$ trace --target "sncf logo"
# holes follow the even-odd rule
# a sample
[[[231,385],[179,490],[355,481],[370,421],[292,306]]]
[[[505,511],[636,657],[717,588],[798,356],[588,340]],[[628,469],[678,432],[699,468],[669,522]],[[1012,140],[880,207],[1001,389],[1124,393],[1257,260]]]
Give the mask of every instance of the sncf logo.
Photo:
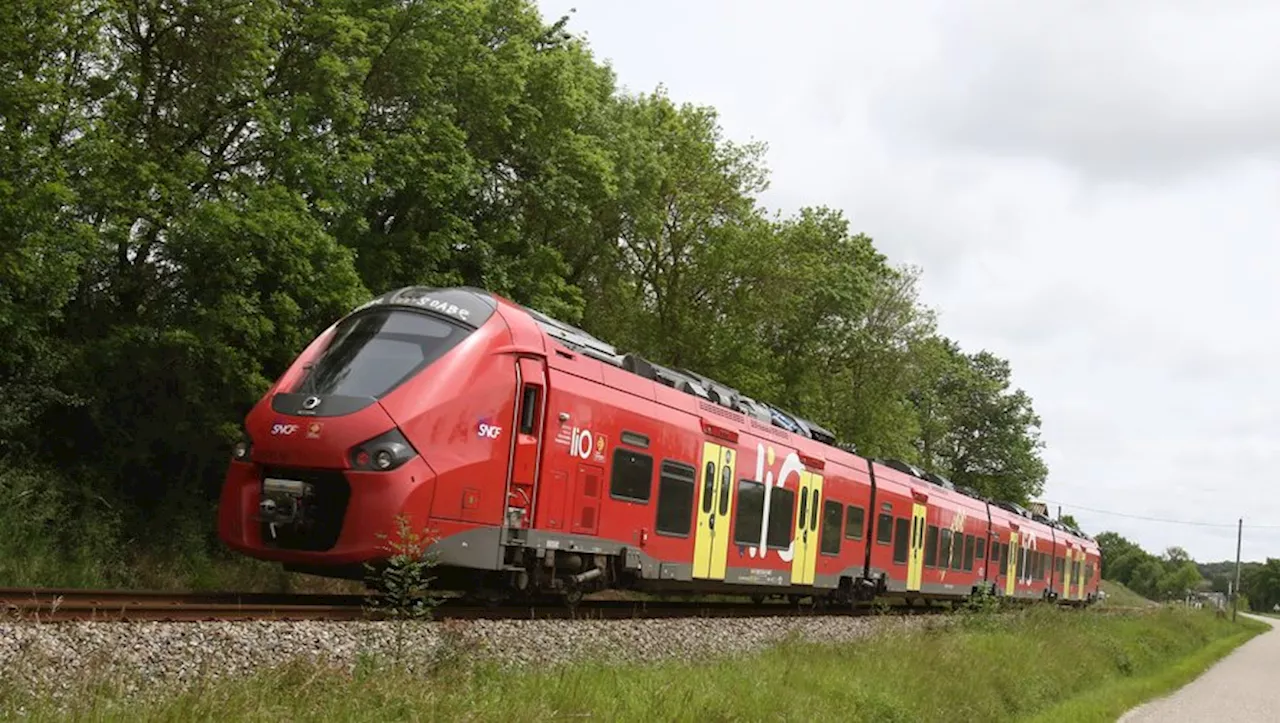
[[[497,439],[500,435],[502,431],[502,426],[492,425],[487,420],[479,422],[478,431],[478,436],[482,438],[493,439]]]
[[[288,436],[294,434],[299,428],[299,424],[283,423],[275,423],[271,429],[271,435],[276,436]]]

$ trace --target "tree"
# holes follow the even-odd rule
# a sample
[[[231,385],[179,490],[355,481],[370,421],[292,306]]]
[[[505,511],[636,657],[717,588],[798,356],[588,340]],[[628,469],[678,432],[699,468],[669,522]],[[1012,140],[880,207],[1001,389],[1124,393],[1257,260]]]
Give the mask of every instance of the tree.
[[[929,341],[923,354],[918,380],[909,397],[920,415],[920,432],[915,444],[923,467],[942,470],[953,481],[997,498],[1025,503],[1042,491],[1047,469],[1040,456],[1039,418],[1033,410],[1030,398],[1022,389],[1010,390],[1010,364],[986,351],[967,355],[950,339],[937,337]]]

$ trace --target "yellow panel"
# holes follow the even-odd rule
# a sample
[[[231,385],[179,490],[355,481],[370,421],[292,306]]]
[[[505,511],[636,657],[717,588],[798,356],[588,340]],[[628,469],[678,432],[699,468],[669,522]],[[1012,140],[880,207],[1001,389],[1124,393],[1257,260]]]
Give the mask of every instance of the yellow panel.
[[[809,473],[810,481],[810,494],[811,502],[809,512],[809,519],[806,526],[807,533],[806,550],[806,563],[804,577],[805,584],[814,584],[816,573],[816,561],[820,546],[820,540],[818,532],[821,516],[823,477],[816,473]]]
[[[1011,531],[1009,545],[1009,553],[1006,560],[1006,595],[1012,597],[1015,592],[1017,569],[1016,563],[1019,552],[1018,543],[1018,534]]]
[[[693,572],[693,578],[707,578],[711,571],[711,555],[714,544],[714,533],[712,525],[712,514],[715,509],[715,499],[718,493],[719,463],[721,459],[721,447],[708,441],[704,446],[704,453],[696,477],[698,488],[697,503],[697,527],[695,533]],[[710,485],[706,478],[710,475]]]
[[[907,589],[911,591],[919,591],[922,584],[923,556],[923,544],[926,521],[926,506],[918,503],[913,503],[913,510],[909,553]]]
[[[728,548],[731,534],[731,520],[734,508],[734,496],[736,488],[736,450],[722,446],[716,489],[716,499],[712,511],[714,515],[713,544],[709,573],[710,578],[723,580],[726,573]]]
[[[1063,598],[1070,600],[1072,593],[1072,584],[1074,576],[1072,563],[1074,559],[1074,550],[1067,548],[1064,560],[1063,577],[1064,581],[1063,590]]]
[[[793,532],[792,584],[805,585],[805,572],[807,565],[807,546],[808,498],[810,483],[810,472],[802,469],[798,475],[800,480],[795,497],[795,513],[796,517]]]

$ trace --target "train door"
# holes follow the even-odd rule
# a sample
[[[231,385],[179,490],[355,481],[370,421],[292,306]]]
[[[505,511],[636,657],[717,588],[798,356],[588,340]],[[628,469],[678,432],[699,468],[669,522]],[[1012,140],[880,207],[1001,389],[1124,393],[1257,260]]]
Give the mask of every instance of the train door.
[[[815,576],[817,555],[819,547],[818,525],[820,516],[819,511],[821,504],[822,475],[808,470],[800,470],[800,485],[798,490],[799,510],[796,520],[792,566],[792,583],[800,585],[813,585]]]
[[[537,492],[542,445],[542,424],[546,399],[546,373],[543,359],[522,358],[517,361],[516,427],[511,435],[511,457],[508,465],[504,525],[509,523],[514,514],[519,514],[528,524],[532,524],[536,510]],[[482,426],[481,433],[487,432]]]
[[[924,502],[928,499],[922,495],[915,495],[913,502],[907,584],[905,588],[909,591],[919,591],[922,584],[925,533],[927,508]]]
[[[725,577],[730,530],[730,514],[735,475],[736,454],[734,449],[712,442],[705,442],[701,468],[701,488],[697,511],[698,518],[695,540],[693,578],[721,580]]]
[[[1073,577],[1071,573],[1074,559],[1074,551],[1068,542],[1064,546],[1064,557],[1063,568],[1060,575],[1062,580],[1062,598],[1069,601],[1073,592],[1073,588],[1072,583]]]
[[[1017,526],[1011,526],[1009,545],[1006,551],[1005,569],[1006,581],[1006,587],[1005,594],[1010,597],[1014,596],[1017,577],[1017,562],[1019,554],[1018,535]]]

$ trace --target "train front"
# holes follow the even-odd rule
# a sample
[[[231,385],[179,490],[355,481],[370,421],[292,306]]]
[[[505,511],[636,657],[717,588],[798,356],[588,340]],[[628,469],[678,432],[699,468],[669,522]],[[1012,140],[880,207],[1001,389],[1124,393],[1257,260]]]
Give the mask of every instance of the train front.
[[[471,526],[500,524],[502,493],[484,488],[480,481],[501,479],[505,460],[497,448],[502,415],[511,416],[515,380],[511,359],[493,350],[510,346],[511,336],[495,298],[480,290],[411,287],[387,293],[346,316],[314,340],[245,418],[245,438],[235,447],[220,499],[219,536],[230,548],[253,557],[285,563],[287,568],[337,577],[362,578],[365,563],[386,559],[404,520],[412,529],[438,538],[463,533]],[[471,505],[463,504],[469,490]]]

